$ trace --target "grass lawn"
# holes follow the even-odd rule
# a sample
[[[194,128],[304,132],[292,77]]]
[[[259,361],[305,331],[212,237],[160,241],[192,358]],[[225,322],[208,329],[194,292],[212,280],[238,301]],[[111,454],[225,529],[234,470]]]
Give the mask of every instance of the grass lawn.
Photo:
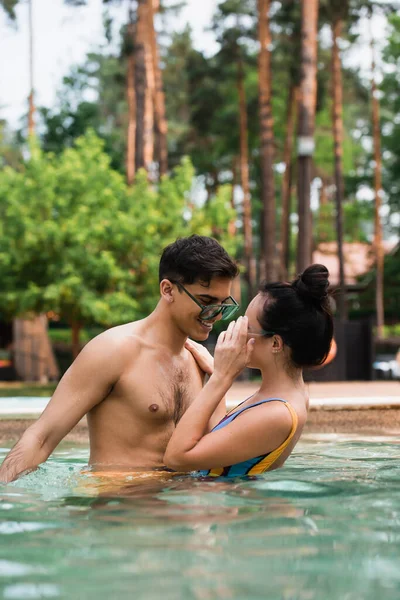
[[[56,383],[46,384],[40,384],[17,382],[0,382],[0,398],[9,397],[22,397],[26,396],[39,397],[48,397],[52,395],[56,387]]]

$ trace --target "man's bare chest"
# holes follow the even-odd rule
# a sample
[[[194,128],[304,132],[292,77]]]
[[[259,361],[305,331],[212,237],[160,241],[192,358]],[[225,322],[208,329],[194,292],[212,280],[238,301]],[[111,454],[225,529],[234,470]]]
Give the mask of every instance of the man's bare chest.
[[[179,363],[172,361],[149,361],[143,360],[137,362],[134,366],[124,373],[119,382],[116,391],[123,401],[125,405],[131,408],[132,413],[142,420],[163,423],[170,421],[176,424],[201,390],[203,384],[202,375],[194,361]]]

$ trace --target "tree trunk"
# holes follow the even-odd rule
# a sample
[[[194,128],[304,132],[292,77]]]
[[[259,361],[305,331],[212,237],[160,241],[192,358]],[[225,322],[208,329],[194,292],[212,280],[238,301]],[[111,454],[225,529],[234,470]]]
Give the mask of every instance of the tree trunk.
[[[328,198],[327,183],[326,179],[322,176],[321,177],[321,187],[319,199],[319,204],[320,206],[324,206],[328,204]]]
[[[72,351],[72,355],[74,361],[78,355],[80,351],[80,334],[81,326],[79,322],[73,321],[71,324],[71,333]]]
[[[48,324],[46,315],[36,315],[29,319],[16,318],[13,322],[13,361],[18,377],[24,381],[38,381],[42,383],[46,383],[50,380],[56,380],[59,376],[59,372],[58,368],[48,334]]]
[[[136,109],[135,86],[135,59],[133,51],[134,44],[135,28],[131,18],[127,29],[128,47],[127,68],[126,87],[128,111],[127,143],[126,160],[126,172],[128,186],[133,183],[135,175],[135,145],[136,123]]]
[[[259,25],[258,26],[258,35],[260,47],[258,57],[259,97],[259,108],[261,151],[261,169],[262,177],[261,194],[263,210],[262,234],[263,246],[262,251],[264,267],[264,277],[270,281],[276,278],[276,253],[275,230],[275,205],[273,159],[274,150],[273,123],[271,104],[271,64],[270,51],[271,37],[269,23],[270,0],[257,0]]]
[[[375,207],[375,228],[374,243],[376,266],[376,321],[378,338],[384,338],[384,252],[382,240],[382,226],[380,214],[380,210],[382,202],[382,167],[381,144],[380,119],[380,109],[377,86],[375,79],[375,57],[373,37],[371,30],[372,72],[371,84],[372,98],[372,115],[373,137],[374,159],[375,164],[374,175]]]
[[[232,177],[231,200],[231,206],[235,213],[235,217],[229,222],[228,227],[228,232],[231,237],[234,237],[236,234],[236,217],[235,194],[235,188],[237,184],[237,173],[238,159],[235,155],[232,162]]]
[[[345,321],[347,317],[346,296],[344,266],[343,237],[343,216],[344,184],[342,160],[343,152],[343,96],[341,66],[341,62],[338,45],[338,40],[342,31],[342,19],[338,18],[333,21],[332,28],[332,95],[333,99],[332,108],[332,123],[334,143],[335,187],[336,215],[337,244],[339,268],[339,291],[338,300],[339,316],[340,320]]]
[[[154,87],[152,77],[152,63],[149,48],[148,19],[148,10],[147,0],[138,0],[136,33],[135,48],[135,68],[134,72],[136,103],[136,140],[135,155],[136,171],[140,168],[145,168],[148,170],[153,159],[153,93]]]
[[[168,127],[167,123],[165,103],[165,96],[163,88],[162,72],[160,67],[160,63],[158,49],[156,33],[154,25],[154,13],[158,11],[159,7],[159,2],[154,0],[148,0],[149,10],[149,31],[151,46],[151,51],[155,83],[154,96],[155,119],[157,138],[157,145],[159,165],[159,172],[160,176],[166,174],[168,169],[168,157],[167,134]]]
[[[154,160],[154,111],[155,89],[155,78],[153,57],[152,48],[152,35],[150,27],[150,14],[151,0],[145,0],[143,7],[143,11],[145,43],[146,86],[145,91],[145,102],[144,125],[145,136],[144,143],[144,155],[145,167],[148,172]]]
[[[285,142],[284,147],[283,160],[285,164],[285,170],[282,182],[282,203],[281,226],[281,251],[280,262],[281,266],[280,270],[281,272],[280,276],[282,280],[286,280],[288,276],[289,258],[290,209],[291,188],[292,180],[292,160],[295,119],[298,100],[298,89],[293,83],[289,91],[287,109],[287,122]]]
[[[240,142],[240,171],[241,183],[243,194],[243,218],[244,240],[244,249],[249,296],[250,299],[253,294],[255,283],[253,268],[253,250],[252,233],[251,210],[251,201],[249,181],[248,146],[248,133],[247,112],[246,93],[245,95],[243,64],[242,58],[239,55],[238,60],[237,85],[239,101]]]
[[[298,238],[297,261],[297,271],[301,272],[311,263],[312,245],[312,234],[310,201],[311,189],[311,170],[312,156],[314,149],[314,134],[317,84],[317,36],[318,14],[318,0],[302,0],[301,5],[301,73],[298,134]]]
[[[28,123],[28,136],[31,137],[34,133],[35,128],[34,117],[35,110],[34,101],[34,75],[33,71],[34,67],[33,48],[33,5],[32,7],[33,0],[29,0],[29,60],[30,82],[30,91],[28,99],[29,100]]]

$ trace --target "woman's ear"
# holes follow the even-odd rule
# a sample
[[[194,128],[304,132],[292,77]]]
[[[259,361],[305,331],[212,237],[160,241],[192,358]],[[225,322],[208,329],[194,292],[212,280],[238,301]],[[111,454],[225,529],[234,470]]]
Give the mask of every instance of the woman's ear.
[[[172,303],[174,300],[174,291],[173,284],[167,279],[163,279],[160,283],[160,293],[161,297],[169,303]]]
[[[273,353],[277,353],[282,351],[284,346],[282,338],[278,335],[274,335],[272,341],[272,349]]]

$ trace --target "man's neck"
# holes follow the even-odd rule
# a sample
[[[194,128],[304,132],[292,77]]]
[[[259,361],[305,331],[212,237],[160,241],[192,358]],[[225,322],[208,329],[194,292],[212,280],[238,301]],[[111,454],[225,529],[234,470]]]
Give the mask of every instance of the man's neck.
[[[187,337],[185,334],[178,329],[171,319],[167,311],[164,310],[161,304],[158,304],[154,311],[145,319],[146,325],[146,337],[154,343],[165,347],[171,354],[176,355],[181,354],[184,348]]]

